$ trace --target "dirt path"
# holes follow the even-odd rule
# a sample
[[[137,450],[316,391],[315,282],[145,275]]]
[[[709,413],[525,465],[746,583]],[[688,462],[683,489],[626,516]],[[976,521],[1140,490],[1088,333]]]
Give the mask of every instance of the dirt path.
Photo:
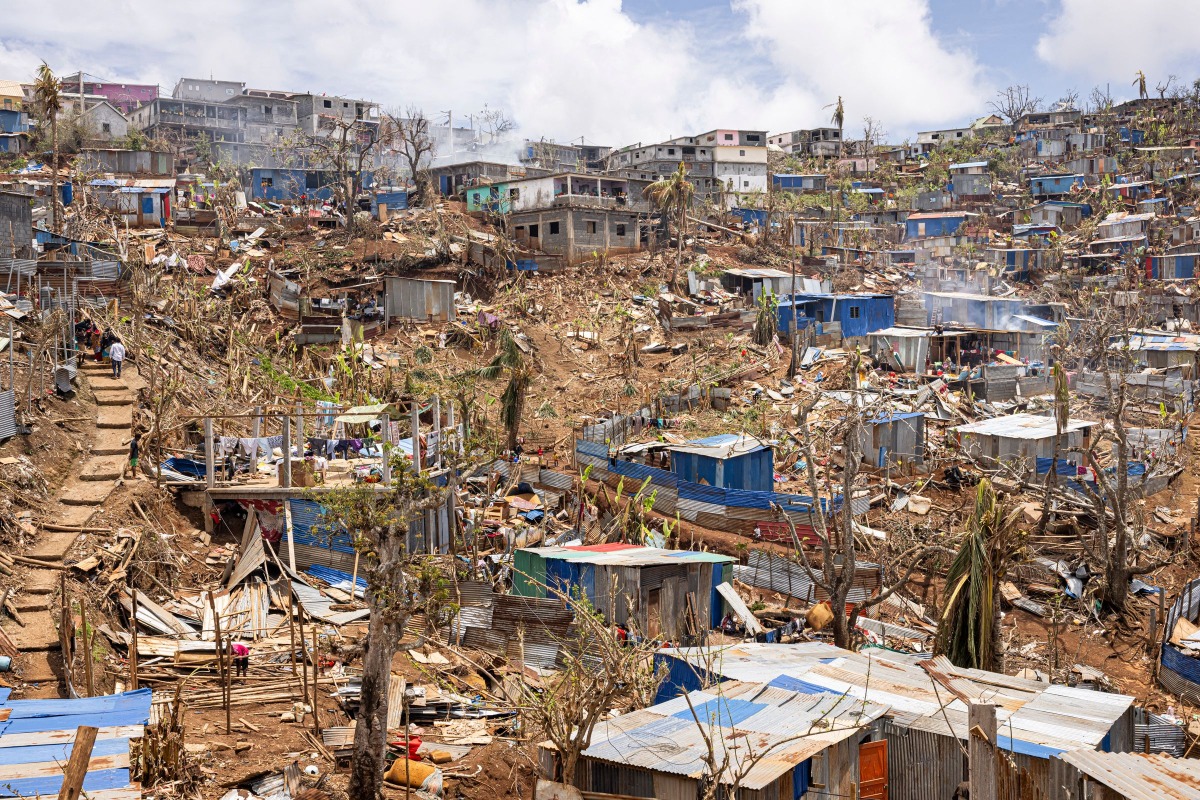
[[[137,377],[126,374],[119,379],[112,378],[110,364],[87,361],[80,368],[81,394],[86,386],[95,397],[95,425],[88,450],[58,492],[43,521],[58,528],[83,528],[91,522],[104,502],[121,482],[128,451],[134,408],[134,384],[140,383]],[[24,625],[8,619],[3,627],[21,652],[14,667],[23,683],[37,685],[25,693],[26,697],[57,697],[66,695],[58,622],[60,598],[61,569],[34,569],[27,571],[25,585],[13,601]],[[38,543],[27,556],[60,565],[79,537],[79,532],[48,530],[42,527]]]

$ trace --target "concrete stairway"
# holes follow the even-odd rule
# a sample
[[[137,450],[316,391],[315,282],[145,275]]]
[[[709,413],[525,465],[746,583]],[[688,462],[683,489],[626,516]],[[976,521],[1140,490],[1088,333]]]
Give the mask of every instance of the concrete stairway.
[[[80,380],[86,382],[96,397],[96,422],[88,455],[60,489],[52,506],[48,509],[45,520],[58,526],[85,527],[120,481],[127,458],[134,405],[134,394],[124,379],[112,379],[110,364],[88,361],[80,367]],[[61,694],[62,666],[57,619],[60,570],[32,568],[26,573],[21,593],[15,597],[14,604],[25,625],[20,627],[11,619],[4,619],[3,627],[21,653],[15,665],[22,682],[41,684],[26,696],[55,697]],[[38,543],[27,556],[59,564],[75,544],[79,533],[43,531]]]

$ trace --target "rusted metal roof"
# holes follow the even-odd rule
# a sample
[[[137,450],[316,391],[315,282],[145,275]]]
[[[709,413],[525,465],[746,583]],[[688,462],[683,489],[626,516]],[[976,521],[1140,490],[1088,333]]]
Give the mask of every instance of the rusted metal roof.
[[[584,757],[699,779],[709,771],[706,735],[713,744],[716,764],[728,764],[720,779],[729,784],[744,771],[740,786],[751,791],[763,789],[805,760],[839,742],[849,739],[887,711],[883,706],[835,695],[809,695],[756,683],[728,682],[708,691],[698,691],[598,725]]]
[[[1074,767],[1092,781],[1102,784],[1128,800],[1195,800],[1200,797],[1200,761],[1193,759],[1177,759],[1159,754],[1147,755],[1132,753],[1111,753],[1083,750],[1077,750],[1062,754],[1060,758]]]

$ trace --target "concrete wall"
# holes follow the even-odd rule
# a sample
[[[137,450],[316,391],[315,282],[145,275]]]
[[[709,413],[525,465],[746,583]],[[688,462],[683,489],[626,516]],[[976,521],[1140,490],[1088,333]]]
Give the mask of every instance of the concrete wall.
[[[634,252],[640,248],[639,215],[633,212],[586,208],[563,207],[534,212],[514,213],[510,220],[517,241],[548,253],[565,255],[569,264],[590,258],[593,254]]]

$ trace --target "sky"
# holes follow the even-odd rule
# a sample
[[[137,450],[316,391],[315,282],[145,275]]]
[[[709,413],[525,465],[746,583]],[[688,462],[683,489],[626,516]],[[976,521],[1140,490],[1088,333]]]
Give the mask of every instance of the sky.
[[[337,0],[210,0],[204,3],[143,3],[132,0],[54,0],[49,4],[0,0],[0,79],[28,81],[43,60],[60,75],[82,70],[105,80],[160,84],[167,94],[182,76],[244,81],[250,87],[368,98],[390,109],[421,108],[435,120],[452,110],[457,122],[486,108],[505,110],[525,136],[620,146],[724,128],[763,129],[773,133],[828,124],[832,104],[843,97],[847,139],[861,135],[863,117],[875,118],[895,144],[914,137],[917,130],[961,126],[989,112],[988,103],[1004,85],[1027,84],[1049,103],[1073,89],[1085,101],[1094,85],[1108,85],[1117,100],[1135,95],[1134,73],[1144,70],[1151,90],[1172,75],[1189,84],[1200,75],[1200,48],[1192,42],[1200,24],[1200,0],[833,0]]]

